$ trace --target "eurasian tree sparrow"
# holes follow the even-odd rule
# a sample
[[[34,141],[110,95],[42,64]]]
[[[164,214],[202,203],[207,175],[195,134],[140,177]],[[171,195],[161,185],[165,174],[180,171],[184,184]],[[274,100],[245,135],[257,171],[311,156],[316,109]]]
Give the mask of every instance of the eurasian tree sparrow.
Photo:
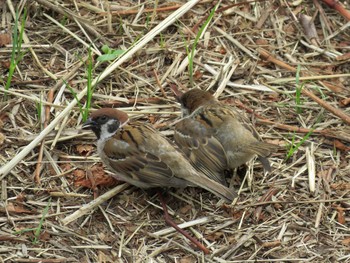
[[[260,141],[258,135],[253,128],[248,126],[238,113],[230,107],[219,102],[211,93],[197,89],[192,89],[181,95],[179,99],[182,106],[183,119],[176,124],[174,138],[176,143],[190,160],[196,169],[207,175],[211,179],[226,185],[224,171],[238,167],[252,159],[256,154],[263,165],[265,170],[269,171],[271,168],[267,157],[278,148],[276,145]]]
[[[183,188],[189,186],[197,186],[205,189],[226,200],[232,201],[236,196],[231,190],[217,182],[213,181],[194,169],[190,163],[182,153],[176,149],[174,145],[157,131],[150,126],[144,123],[129,121],[128,115],[121,111],[110,108],[102,108],[92,113],[90,117],[83,127],[91,129],[95,134],[97,138],[97,148],[99,155],[104,163],[111,171],[115,173],[117,178],[141,188],[168,187]]]

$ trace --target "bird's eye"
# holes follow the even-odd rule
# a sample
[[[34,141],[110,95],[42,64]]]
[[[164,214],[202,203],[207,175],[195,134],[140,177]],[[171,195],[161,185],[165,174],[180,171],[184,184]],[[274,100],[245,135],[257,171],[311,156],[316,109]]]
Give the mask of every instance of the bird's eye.
[[[106,123],[108,120],[107,116],[103,115],[104,116],[100,116],[98,120],[99,123],[102,124]]]

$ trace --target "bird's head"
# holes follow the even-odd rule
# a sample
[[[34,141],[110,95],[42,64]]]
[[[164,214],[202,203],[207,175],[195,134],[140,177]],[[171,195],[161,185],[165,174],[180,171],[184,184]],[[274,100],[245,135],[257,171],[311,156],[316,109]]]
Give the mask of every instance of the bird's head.
[[[98,140],[104,140],[109,138],[115,134],[117,130],[127,123],[128,119],[128,115],[124,112],[111,108],[102,108],[96,111],[91,114],[89,119],[83,124],[82,129],[91,129],[95,134]]]
[[[194,88],[186,92],[181,96],[179,100],[182,106],[185,111],[187,110],[187,113],[190,114],[196,110],[198,108],[203,105],[210,103],[216,102],[216,101],[215,97],[209,92]]]

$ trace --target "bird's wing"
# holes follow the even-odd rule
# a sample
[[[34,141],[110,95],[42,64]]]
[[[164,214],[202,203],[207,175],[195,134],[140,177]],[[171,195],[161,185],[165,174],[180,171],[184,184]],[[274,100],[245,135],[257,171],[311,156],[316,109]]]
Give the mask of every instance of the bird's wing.
[[[240,122],[246,130],[248,130],[253,135],[256,140],[255,142],[253,139],[252,143],[247,146],[245,150],[252,153],[257,154],[259,160],[263,165],[265,171],[269,172],[271,171],[271,167],[269,161],[267,157],[271,155],[272,153],[277,151],[278,147],[277,145],[272,144],[264,142],[262,140],[260,136],[253,125],[244,114],[240,114],[234,109],[228,106],[224,105],[223,108],[228,114],[229,118],[236,118],[238,122]]]
[[[208,177],[213,180],[224,185],[226,185],[224,170],[227,169],[227,158],[223,147],[219,141],[213,136],[212,128],[206,122],[202,122],[195,117],[190,117],[184,119],[178,123],[175,128],[174,138],[176,143],[195,167],[196,169],[200,171]]]
[[[156,155],[147,150],[148,147],[154,147],[154,145],[147,145],[145,139],[146,141],[147,136],[158,136],[163,140],[164,138],[157,134],[149,134],[149,130],[138,126],[129,126],[117,132],[104,146],[104,154],[106,155],[108,165],[118,174],[126,181],[132,184],[143,188],[172,186],[179,187],[186,186],[185,181],[176,178],[171,168]],[[170,185],[172,183],[175,185]]]

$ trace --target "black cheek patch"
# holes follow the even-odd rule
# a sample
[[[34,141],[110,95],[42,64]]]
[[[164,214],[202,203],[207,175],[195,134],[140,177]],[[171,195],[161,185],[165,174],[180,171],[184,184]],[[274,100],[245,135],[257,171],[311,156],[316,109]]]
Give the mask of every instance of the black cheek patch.
[[[98,139],[100,138],[101,132],[100,127],[98,126],[92,126],[91,129],[95,134]]]
[[[112,124],[108,125],[108,132],[110,133],[114,133],[119,128],[120,124],[120,122],[118,121],[113,122]]]

